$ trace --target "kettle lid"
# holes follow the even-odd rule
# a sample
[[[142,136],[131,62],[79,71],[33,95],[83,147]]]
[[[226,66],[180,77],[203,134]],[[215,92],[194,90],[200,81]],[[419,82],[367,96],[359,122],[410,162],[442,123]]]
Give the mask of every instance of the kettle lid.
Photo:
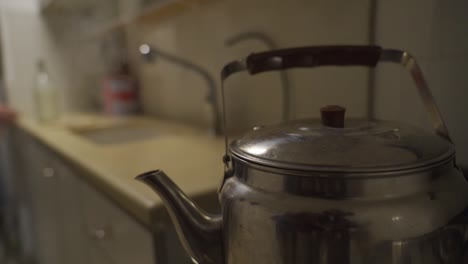
[[[316,119],[307,119],[290,121],[266,127],[257,127],[231,144],[230,149],[231,154],[245,161],[275,168],[306,171],[345,172],[359,172],[390,171],[415,168],[430,165],[452,157],[455,152],[454,146],[445,139],[425,130],[401,123],[388,121],[372,121],[356,119],[347,119],[344,123],[344,111],[333,107],[322,111],[322,120]]]

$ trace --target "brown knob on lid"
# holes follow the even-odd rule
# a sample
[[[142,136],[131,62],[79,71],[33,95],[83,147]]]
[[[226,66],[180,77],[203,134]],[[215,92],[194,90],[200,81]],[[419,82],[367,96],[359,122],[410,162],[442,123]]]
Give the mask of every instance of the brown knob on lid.
[[[337,105],[330,105],[321,108],[321,116],[322,124],[325,126],[337,128],[343,128],[344,126],[345,108]]]

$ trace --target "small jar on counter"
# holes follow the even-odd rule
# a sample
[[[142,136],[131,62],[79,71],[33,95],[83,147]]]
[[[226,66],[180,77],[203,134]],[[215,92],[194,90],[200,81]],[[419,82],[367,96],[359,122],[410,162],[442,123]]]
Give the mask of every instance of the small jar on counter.
[[[126,115],[130,115],[138,113],[140,107],[137,82],[130,72],[129,65],[124,63],[116,72],[105,77],[102,82],[101,97],[103,104],[105,114],[113,116]]]

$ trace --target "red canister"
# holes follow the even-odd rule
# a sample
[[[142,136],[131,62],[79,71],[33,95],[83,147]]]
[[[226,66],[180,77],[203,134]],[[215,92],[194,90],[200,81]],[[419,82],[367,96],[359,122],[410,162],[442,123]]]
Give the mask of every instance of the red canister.
[[[116,73],[105,77],[102,83],[102,99],[105,113],[114,116],[135,114],[139,109],[139,102],[137,84],[137,80],[129,73],[128,66],[124,66]]]

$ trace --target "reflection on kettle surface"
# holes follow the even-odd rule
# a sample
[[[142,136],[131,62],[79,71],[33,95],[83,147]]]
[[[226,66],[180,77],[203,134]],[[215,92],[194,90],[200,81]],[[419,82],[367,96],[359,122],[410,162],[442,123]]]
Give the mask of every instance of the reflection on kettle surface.
[[[298,263],[296,264],[308,263],[312,260],[322,260],[326,263],[347,264],[350,258],[350,249],[349,245],[350,239],[350,233],[355,225],[345,218],[349,213],[338,211],[330,211],[318,215],[306,213],[287,214],[275,217],[278,241],[281,241],[280,249],[280,253],[284,263]]]
[[[346,220],[344,212],[326,212],[322,215],[298,214],[288,214],[276,217],[278,241],[282,241],[279,251],[284,263],[300,264],[311,263],[344,264],[352,263],[371,264],[411,264],[415,263],[434,264],[459,264],[468,263],[468,248],[462,245],[468,245],[468,228],[466,224],[468,217],[468,209],[464,214],[456,218],[450,225],[425,236],[413,239],[383,242],[370,249],[369,245],[361,244],[354,237],[359,236],[353,228],[353,224]],[[369,252],[365,258],[360,250]],[[360,262],[351,261],[359,258]]]

